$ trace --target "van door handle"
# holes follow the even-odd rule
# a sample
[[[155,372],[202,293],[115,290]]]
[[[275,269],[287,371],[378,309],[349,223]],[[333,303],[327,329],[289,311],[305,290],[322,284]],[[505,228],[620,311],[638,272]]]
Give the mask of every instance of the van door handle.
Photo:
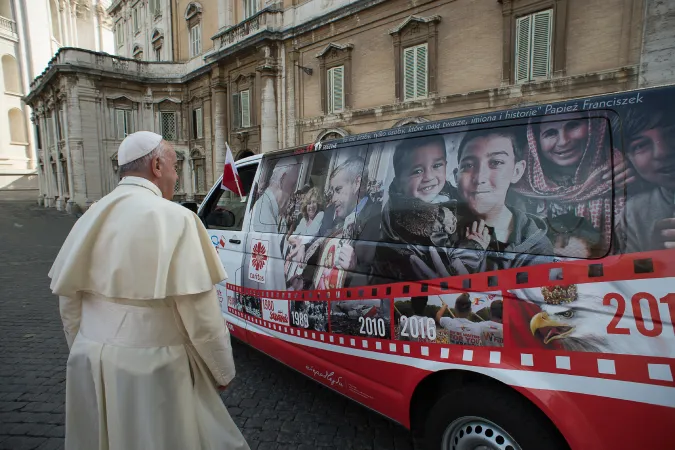
[[[240,244],[241,242],[241,240],[237,239],[229,239],[229,242],[235,244]]]

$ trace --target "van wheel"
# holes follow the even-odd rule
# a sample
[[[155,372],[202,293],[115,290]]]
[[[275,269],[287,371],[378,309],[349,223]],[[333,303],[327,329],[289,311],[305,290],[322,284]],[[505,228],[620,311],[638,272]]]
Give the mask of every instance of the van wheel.
[[[539,450],[543,448],[550,450],[563,450],[569,448],[555,428],[538,409],[516,393],[506,389],[484,384],[472,384],[450,391],[438,400],[428,413],[425,426],[424,441],[428,450]]]

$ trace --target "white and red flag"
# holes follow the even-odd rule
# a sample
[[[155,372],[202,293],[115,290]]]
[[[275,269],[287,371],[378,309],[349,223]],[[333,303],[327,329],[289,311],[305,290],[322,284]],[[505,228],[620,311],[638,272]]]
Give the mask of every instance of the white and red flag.
[[[241,180],[236,167],[232,152],[228,144],[226,142],[226,149],[227,147],[224,169],[223,176],[221,184],[221,188],[238,194],[241,197],[243,197],[242,186]]]

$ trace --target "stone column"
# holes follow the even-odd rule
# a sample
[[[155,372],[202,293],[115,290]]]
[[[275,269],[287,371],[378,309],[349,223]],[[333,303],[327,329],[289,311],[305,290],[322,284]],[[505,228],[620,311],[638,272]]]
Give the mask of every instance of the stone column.
[[[213,117],[212,110],[212,102],[210,96],[204,97],[202,110],[203,112],[203,125],[204,147],[205,155],[207,159],[214,154],[215,149],[213,145],[212,134],[213,129],[212,124]],[[212,186],[215,182],[214,167],[210,164],[206,164],[206,171],[207,185]],[[187,155],[189,161],[190,155]]]
[[[55,144],[55,151],[56,173],[57,197],[55,207],[56,205],[57,210],[61,211],[65,209],[63,180],[62,166],[60,160],[60,142],[58,138],[57,128],[59,127],[58,116],[58,110],[56,106],[53,111],[54,123],[53,132],[53,136]]]
[[[53,174],[51,168],[51,145],[45,145],[44,150],[44,159],[46,190],[45,207],[55,207],[55,199],[56,193],[54,187],[54,183]],[[46,141],[51,131],[49,129],[47,119],[49,113],[45,111],[42,122],[43,124],[42,128],[43,132],[42,135]],[[54,137],[50,136],[48,141],[54,141]]]
[[[275,84],[277,72],[277,68],[268,63],[266,63],[256,68],[261,76],[261,82],[262,86],[261,93],[261,109],[260,132],[260,139],[261,143],[260,148],[261,153],[277,150],[279,146],[278,136],[277,106],[276,101]]]
[[[226,150],[226,134],[227,130],[226,117],[226,109],[227,91],[226,87],[217,80],[212,79],[211,84],[212,96],[214,103],[214,111],[213,124],[215,129],[213,150],[214,160],[214,174],[219,172],[224,166]]]

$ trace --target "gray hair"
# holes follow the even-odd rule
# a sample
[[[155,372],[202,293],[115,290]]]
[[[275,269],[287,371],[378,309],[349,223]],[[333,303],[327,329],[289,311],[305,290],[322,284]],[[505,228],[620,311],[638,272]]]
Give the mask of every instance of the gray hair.
[[[362,157],[356,156],[352,156],[334,169],[330,177],[331,180],[340,172],[344,170],[348,176],[348,179],[353,183],[359,178],[361,179],[360,190],[361,192],[367,183],[368,177],[368,171],[365,165],[365,161]]]
[[[158,157],[162,157],[166,154],[166,149],[163,139],[159,145],[148,154],[142,157],[135,160],[122,165],[119,167],[120,176],[123,176],[128,173],[136,173],[143,172],[147,171],[150,164],[153,158]]]
[[[269,184],[270,185],[278,186],[280,182],[283,175],[287,173],[291,170],[295,168],[300,163],[296,157],[286,157],[277,161],[275,166],[270,177]]]

